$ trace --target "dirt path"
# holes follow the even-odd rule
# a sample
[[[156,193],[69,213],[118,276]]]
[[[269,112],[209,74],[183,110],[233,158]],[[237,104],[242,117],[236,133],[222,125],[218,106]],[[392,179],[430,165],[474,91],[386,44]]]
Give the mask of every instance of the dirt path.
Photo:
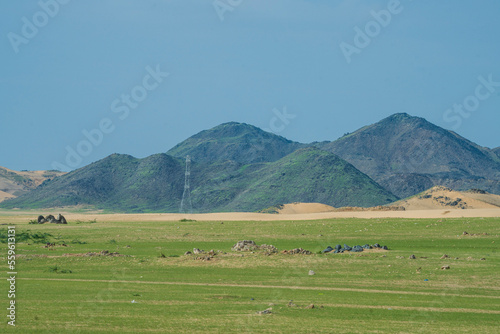
[[[107,283],[136,284],[167,285],[176,285],[216,287],[233,287],[252,288],[275,289],[307,290],[320,291],[337,291],[350,292],[373,293],[389,294],[410,295],[420,295],[446,297],[480,298],[496,299],[500,299],[500,296],[482,295],[466,295],[460,294],[438,293],[428,292],[406,291],[382,290],[371,289],[349,288],[321,287],[288,286],[265,285],[249,284],[214,283],[175,282],[136,281],[118,280],[102,280],[80,279],[39,278],[18,278],[21,280],[44,281],[57,281],[80,282]]]

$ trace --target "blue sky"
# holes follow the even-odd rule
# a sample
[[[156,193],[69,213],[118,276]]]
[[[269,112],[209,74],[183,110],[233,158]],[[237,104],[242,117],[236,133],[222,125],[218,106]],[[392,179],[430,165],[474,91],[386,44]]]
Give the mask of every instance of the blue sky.
[[[207,1],[171,0],[47,0],[0,1],[0,96],[2,103],[0,118],[0,166],[18,170],[52,169],[55,165],[65,170],[75,169],[114,153],[124,153],[139,157],[166,151],[179,142],[200,131],[228,121],[246,122],[275,132],[292,140],[303,142],[332,140],[397,112],[403,112],[422,117],[486,147],[500,147],[499,129],[500,121],[500,1],[362,0],[211,0]],[[280,119],[284,112],[292,116]],[[466,104],[460,110],[453,106]]]

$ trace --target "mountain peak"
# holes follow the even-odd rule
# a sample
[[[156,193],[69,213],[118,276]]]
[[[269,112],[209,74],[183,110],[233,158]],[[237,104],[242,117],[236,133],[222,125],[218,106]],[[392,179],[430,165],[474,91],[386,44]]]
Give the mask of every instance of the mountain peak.
[[[167,153],[173,156],[181,158],[189,154],[194,161],[202,162],[221,161],[233,160],[240,163],[273,162],[305,145],[288,140],[288,139],[265,131],[255,126],[244,123],[232,122],[228,122],[219,125],[210,129],[202,131],[185,140],[171,149]]]
[[[494,156],[495,151],[488,151],[454,133],[429,122],[423,118],[409,115],[405,113],[396,113],[376,123],[364,127],[335,141],[322,146],[326,150],[334,153],[351,163],[393,193],[400,197],[406,197],[424,190],[435,184],[441,184],[455,188],[477,187],[480,178],[485,181],[480,185],[490,191],[496,192],[500,184],[496,182],[488,182],[485,178],[497,178],[499,174],[497,160]]]
[[[376,123],[375,124],[383,123],[387,123],[388,122],[397,124],[400,123],[423,123],[432,124],[423,118],[415,116],[410,115],[407,113],[395,113]]]

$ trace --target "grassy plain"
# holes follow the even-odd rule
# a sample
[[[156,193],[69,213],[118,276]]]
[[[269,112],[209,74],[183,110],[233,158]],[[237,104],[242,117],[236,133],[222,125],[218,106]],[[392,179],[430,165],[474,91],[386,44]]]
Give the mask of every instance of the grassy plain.
[[[16,219],[16,235],[21,236],[45,235],[56,246],[47,248],[33,238],[17,242],[16,328],[6,325],[8,283],[4,278],[0,284],[2,333],[127,333],[131,332],[190,333],[338,333],[498,333],[500,329],[500,257],[499,250],[500,218],[412,219],[335,219],[308,221],[224,221],[116,222],[72,221],[68,215],[69,225],[29,225]],[[232,252],[229,248],[239,240],[253,240],[258,244],[272,244],[280,250],[301,247],[316,253],[312,255],[294,255]],[[316,254],[326,247],[345,243],[351,246],[380,243],[389,247],[390,251],[343,254]],[[182,254],[194,248],[222,251],[208,262]],[[124,256],[67,256],[63,255],[103,251],[118,252]],[[2,277],[7,275],[7,247],[3,242],[1,258],[3,264]],[[272,306],[272,314],[255,314]],[[2,215],[0,223],[9,224],[9,216]],[[314,270],[316,275],[308,276],[308,270]],[[312,310],[304,308],[310,304],[316,305]],[[7,225],[1,225],[0,231],[5,232]],[[443,265],[449,265],[451,269],[441,270]],[[408,259],[413,253],[417,259]],[[292,299],[294,306],[287,306]]]

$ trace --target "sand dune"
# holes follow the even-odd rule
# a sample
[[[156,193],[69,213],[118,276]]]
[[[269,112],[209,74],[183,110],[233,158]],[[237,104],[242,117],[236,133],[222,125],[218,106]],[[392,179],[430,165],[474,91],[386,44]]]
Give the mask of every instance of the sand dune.
[[[299,214],[314,213],[327,212],[331,212],[336,210],[334,207],[327,205],[319,203],[300,203],[296,202],[294,203],[286,204],[277,210],[279,214]]]
[[[479,191],[475,192],[468,191],[464,192],[455,191],[445,187],[437,186],[412,197],[393,203],[394,206],[399,206],[403,207],[407,210],[425,210],[448,209],[491,209],[500,208],[500,196]]]

